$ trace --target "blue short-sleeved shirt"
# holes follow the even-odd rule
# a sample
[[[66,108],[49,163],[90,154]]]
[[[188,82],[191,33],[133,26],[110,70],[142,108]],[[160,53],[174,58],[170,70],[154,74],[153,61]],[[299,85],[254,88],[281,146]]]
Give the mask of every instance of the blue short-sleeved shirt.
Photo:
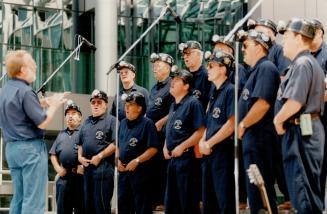
[[[129,121],[126,117],[121,123],[119,129],[119,158],[123,164],[128,164],[132,160],[143,154],[146,150],[152,147],[159,148],[157,136],[156,128],[154,124],[151,120],[152,119],[146,118],[143,115],[132,121]]]
[[[205,114],[203,108],[201,104],[197,99],[190,95],[186,95],[181,101],[181,102],[177,104],[174,102],[171,106],[169,111],[168,122],[167,120],[165,135],[166,133],[166,145],[168,150],[171,151],[177,146],[179,145],[189,138],[196,130],[205,125]]]
[[[66,129],[60,132],[57,137],[49,152],[49,154],[57,156],[59,160],[63,167],[67,169],[72,168],[76,168],[79,162],[78,161],[78,149],[77,145],[79,141],[79,132],[78,128],[74,130],[69,130],[67,127]]]
[[[269,61],[267,57],[262,57],[250,71],[250,75],[244,87],[241,95],[239,99],[239,109],[240,113],[239,120],[240,121],[245,117],[254,104],[259,98],[264,100],[268,102],[271,107],[262,119],[256,125],[264,124],[267,122],[272,121],[274,113],[273,108],[275,101],[280,80],[279,74],[277,69],[275,65],[270,61]]]
[[[208,108],[206,115],[206,140],[210,139],[212,136],[216,134],[232,115],[234,115],[234,87],[230,82],[229,80],[226,80],[221,86],[219,89],[214,88],[209,101]]]
[[[122,101],[121,97],[124,93],[125,94],[129,95],[128,94],[134,91],[137,91],[143,94],[145,97],[146,104],[148,104],[149,97],[149,93],[148,90],[142,87],[137,85],[138,84],[134,84],[130,89],[124,90],[126,89],[120,90],[119,95],[119,102],[118,117],[119,121],[120,121],[126,117],[125,112],[124,105],[124,101]],[[116,116],[116,105],[117,107],[116,100],[116,95],[114,100],[112,106],[110,113],[111,115]]]
[[[192,72],[194,79],[194,86],[192,90],[192,93],[195,98],[199,99],[199,100],[205,110],[208,103],[209,98],[209,94],[211,89],[212,84],[208,79],[207,69],[206,69],[202,64],[198,70],[199,71]]]
[[[38,139],[43,139],[44,135],[44,130],[39,129],[38,127],[46,118],[46,114],[45,110],[41,106],[39,100],[35,92],[28,83],[22,80],[18,79],[10,79],[6,84],[1,91],[0,96],[0,126],[2,129],[5,141],[10,142],[14,141],[18,141]]]
[[[327,44],[324,42],[323,42],[317,52],[313,53],[313,55],[321,66],[326,76],[327,72]]]
[[[280,75],[281,76],[285,75],[287,67],[291,64],[289,63],[291,63],[289,59],[285,57],[283,51],[283,47],[275,42],[273,42],[273,44],[271,48],[269,49],[268,58],[271,61],[275,64],[277,68]]]
[[[320,65],[308,51],[303,51],[297,55],[291,64],[288,72],[279,89],[278,93],[277,102],[284,103],[288,99],[295,100],[303,105],[299,113],[319,113],[323,112],[324,108],[324,92],[325,88],[324,77],[324,73]],[[279,109],[281,106],[279,104]]]
[[[146,115],[149,118],[155,123],[159,120],[166,116],[168,114],[170,106],[174,100],[172,96],[169,91],[170,89],[171,79],[169,76],[165,81],[156,83],[153,87],[150,92],[149,101],[147,108]]]
[[[96,155],[103,150],[108,147],[109,144],[114,143],[115,139],[116,139],[115,134],[115,117],[109,114],[105,113],[103,116],[95,118],[91,116],[86,119],[80,130],[79,139],[78,145],[82,145],[83,151],[83,156],[87,158],[87,159],[91,159],[94,155]]]

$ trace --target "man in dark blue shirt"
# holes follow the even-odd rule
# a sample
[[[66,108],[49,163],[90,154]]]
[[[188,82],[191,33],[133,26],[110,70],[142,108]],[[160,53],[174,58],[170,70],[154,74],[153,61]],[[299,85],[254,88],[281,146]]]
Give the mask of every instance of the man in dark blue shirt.
[[[234,131],[234,87],[230,82],[228,78],[233,66],[234,59],[232,55],[221,51],[215,51],[210,55],[206,56],[208,63],[208,77],[209,81],[213,82],[215,86],[212,91],[208,106],[206,117],[206,130],[199,143],[200,153],[203,154],[202,173],[202,188],[203,210],[204,214],[226,213],[230,214],[235,213],[235,202],[234,163],[234,145],[231,136]]]
[[[145,97],[147,105],[148,103],[149,98],[149,94],[148,90],[140,86],[135,83],[136,74],[136,70],[134,66],[131,64],[124,61],[121,61],[118,65],[117,69],[119,73],[121,81],[123,88],[120,90],[118,95],[119,97],[118,113],[118,117],[119,121],[120,121],[125,118],[124,104],[123,100],[127,97],[127,95],[133,91],[138,91],[142,93]],[[116,98],[117,94],[114,99],[110,113],[114,116],[116,116],[116,106],[117,108]]]
[[[108,98],[106,93],[97,89],[93,91],[90,99],[92,115],[86,119],[80,130],[80,135],[78,150],[78,161],[84,165],[84,192],[86,213],[102,214],[111,212],[111,207],[110,203],[112,198],[114,186],[114,154],[116,146],[115,145],[115,126],[116,128],[115,118],[111,115],[107,113],[108,105]]]
[[[159,144],[157,138],[156,128],[153,122],[148,118],[144,117],[146,110],[146,104],[144,95],[139,92],[131,92],[127,97],[125,103],[126,118],[121,123],[119,130],[119,152],[118,169],[119,173],[118,190],[118,207],[119,213],[128,214],[133,213],[148,214],[152,214],[152,198],[151,198],[153,166],[152,158],[157,152],[159,148]]]
[[[310,46],[310,50],[313,55],[321,66],[324,72],[325,76],[325,84],[327,84],[326,82],[327,72],[327,45],[324,41],[324,28],[322,24],[319,20],[313,18],[312,22],[315,26],[315,36]],[[327,173],[327,146],[326,146],[324,148],[324,156],[321,175],[321,187],[322,195],[321,195],[323,202],[325,198],[326,179]],[[325,103],[324,112],[321,118],[321,123],[322,121],[324,128],[326,134],[327,132],[327,102],[326,104],[327,98],[327,92],[325,88],[325,97],[324,99]],[[327,138],[325,136],[325,146]]]
[[[154,159],[156,166],[154,170],[154,177],[153,181],[155,186],[153,196],[155,210],[159,211],[163,210],[164,199],[166,183],[166,175],[167,161],[165,160],[162,152],[165,138],[163,128],[166,123],[168,118],[168,114],[170,106],[174,100],[172,96],[169,92],[171,81],[169,75],[174,62],[173,58],[169,55],[164,53],[158,53],[160,54],[152,53],[151,58],[153,73],[158,82],[154,85],[150,92],[149,102],[147,108],[146,117],[150,118],[155,124],[157,129],[158,138],[158,142],[160,147],[158,152]]]
[[[0,95],[0,124],[6,145],[6,156],[13,184],[14,195],[11,201],[10,209],[10,213],[31,214],[29,213],[42,214],[45,212],[45,191],[47,187],[48,175],[48,158],[46,146],[44,140],[44,130],[52,120],[56,111],[66,100],[67,93],[54,94],[54,95],[45,99],[41,100],[42,107],[36,93],[30,85],[36,80],[36,64],[31,55],[27,51],[21,50],[9,52],[5,60],[6,67],[9,80],[2,89]],[[48,107],[46,111],[43,107]]]
[[[84,171],[78,160],[78,151],[77,144],[79,141],[79,128],[82,118],[82,114],[79,107],[69,99],[64,112],[67,128],[59,133],[52,147],[49,152],[52,164],[59,177],[56,183],[56,191],[57,213],[60,214],[66,214],[71,213],[80,214],[84,214],[84,209],[83,172]]]
[[[269,50],[268,59],[272,61],[276,66],[280,74],[281,80],[285,75],[288,67],[290,63],[290,60],[284,56],[282,46],[276,43],[277,26],[272,20],[268,19],[260,18],[255,21],[253,26],[255,30],[264,32],[269,36],[272,42],[272,45]],[[291,209],[292,207],[290,201],[289,195],[287,189],[285,177],[283,167],[281,149],[281,140],[277,135],[276,140],[274,151],[275,164],[274,164],[276,180],[279,188],[281,192],[282,192],[284,196],[284,200],[285,200],[283,204],[279,205],[279,209]]]
[[[172,73],[173,77],[170,89],[170,92],[176,100],[171,106],[169,112],[168,120],[165,128],[166,140],[163,151],[166,159],[169,160],[167,171],[167,182],[165,204],[165,213],[170,214],[190,214],[199,213],[199,199],[197,191],[196,174],[200,172],[194,167],[195,161],[194,145],[198,144],[200,139],[203,134],[204,130],[205,117],[203,108],[200,102],[190,94],[192,90],[193,82],[193,77],[191,73],[185,70],[182,70]]]
[[[272,42],[272,46],[270,47],[268,55],[268,59],[272,61],[276,66],[280,74],[280,76],[284,76],[287,68],[290,64],[290,60],[284,56],[282,46],[277,43],[276,42],[277,27],[275,23],[271,20],[269,19],[260,18],[256,20],[255,20],[253,24],[249,26],[250,29],[254,29],[258,31],[262,31],[263,32],[269,36]]]
[[[179,44],[179,50],[181,51],[184,61],[185,65],[187,68],[192,74],[194,79],[194,86],[192,90],[192,93],[195,98],[199,99],[205,110],[208,103],[208,102],[209,93],[211,88],[211,84],[208,80],[208,76],[206,68],[202,64],[203,58],[203,54],[202,47],[200,43],[196,41],[186,41],[188,42]]]
[[[270,205],[273,213],[277,213],[276,198],[274,187],[273,158],[273,148],[276,141],[276,133],[272,122],[274,114],[273,109],[280,79],[278,71],[276,67],[267,57],[268,52],[271,45],[271,40],[265,33],[254,30],[250,30],[241,40],[243,44],[242,50],[244,55],[244,62],[250,66],[250,75],[244,87],[241,95],[239,99],[239,128],[238,137],[242,140],[244,164],[244,168],[248,169],[251,164],[256,164],[262,174],[265,184]],[[259,210],[264,208],[259,189],[247,179],[247,190],[251,213],[258,213]]]
[[[309,21],[302,19],[295,18],[289,21],[284,34],[284,53],[292,62],[285,78],[281,84],[278,92],[277,101],[283,103],[274,119],[274,122],[277,133],[282,136],[282,147],[283,161],[288,190],[292,204],[299,214],[310,213],[322,213],[323,209],[323,202],[321,197],[320,180],[321,170],[323,159],[323,149],[325,140],[325,136],[323,126],[320,120],[320,116],[323,112],[324,108],[324,94],[325,90],[324,73],[320,65],[309,52],[310,46],[314,37],[315,29],[314,25]]]

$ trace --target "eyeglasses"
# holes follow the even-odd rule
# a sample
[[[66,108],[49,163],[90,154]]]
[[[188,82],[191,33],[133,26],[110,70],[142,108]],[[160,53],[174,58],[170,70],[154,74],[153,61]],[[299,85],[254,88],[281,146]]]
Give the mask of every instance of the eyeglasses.
[[[101,100],[92,100],[91,103],[91,105],[97,105],[95,104],[99,105],[102,105],[103,103],[103,101]]]

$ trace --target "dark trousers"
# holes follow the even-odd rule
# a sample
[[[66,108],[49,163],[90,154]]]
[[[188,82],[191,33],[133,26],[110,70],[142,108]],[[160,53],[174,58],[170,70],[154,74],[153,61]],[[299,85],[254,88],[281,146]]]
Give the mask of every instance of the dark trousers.
[[[169,160],[167,170],[167,183],[165,201],[165,214],[195,214],[199,213],[199,202],[197,194],[195,190],[197,189],[196,184],[194,164],[195,164],[195,159],[193,151],[184,154],[178,158],[174,158]]]
[[[167,171],[167,160],[164,159],[163,153],[160,150],[153,159],[155,159],[153,161],[155,166],[152,171],[153,171],[153,178],[151,182],[153,187],[151,191],[151,194],[153,198],[152,203],[154,206],[159,205],[163,205],[164,201],[167,179],[166,175]]]
[[[202,190],[203,210],[203,214],[231,214],[235,213],[235,195],[234,164],[234,160],[233,143],[230,141],[224,142],[218,145],[214,148],[212,153],[208,156],[203,156],[202,171]]]
[[[102,161],[97,167],[90,165],[89,167],[85,167],[84,176],[84,192],[86,213],[102,214],[106,214],[111,213],[111,200],[113,195],[114,183],[114,172],[112,164],[107,161]]]
[[[292,125],[287,130],[283,137],[282,145],[283,161],[286,179],[290,197],[292,204],[297,211],[298,214],[317,213],[317,214],[322,213],[323,205],[321,198],[320,182],[320,178],[323,155],[324,133],[323,127],[319,121],[312,121],[313,129],[313,136],[303,137],[299,126]]]
[[[326,186],[327,170],[327,148],[326,143],[327,139],[325,135],[325,139],[324,151],[323,158],[322,169],[320,179],[321,194],[321,200],[323,201],[323,205],[324,205],[325,193]],[[324,121],[323,125],[324,127],[325,134],[327,133],[327,121]]]
[[[72,172],[68,172],[65,176],[59,178],[56,183],[56,193],[57,209],[57,213],[60,214],[72,214],[74,210],[74,214],[84,214],[85,212],[84,203],[84,199],[83,194],[84,196],[83,185],[83,175],[77,174]]]
[[[290,201],[289,194],[287,188],[286,180],[284,171],[281,145],[282,143],[282,138],[279,136],[276,137],[277,141],[275,145],[274,152],[274,167],[276,179],[277,184],[279,189],[284,196],[284,200],[286,201]]]
[[[250,128],[246,131],[242,141],[243,147],[244,168],[248,169],[251,164],[256,164],[258,167],[265,183],[265,187],[267,191],[268,199],[273,213],[277,213],[276,196],[274,186],[274,179],[275,177],[273,171],[273,154],[272,156],[273,145],[276,141],[275,137],[276,135],[271,126],[263,127]],[[247,191],[251,212],[253,214],[257,214],[260,210],[264,208],[263,203],[261,196],[260,191],[254,184],[250,183],[248,176],[246,176],[246,181]]]
[[[148,166],[141,165],[146,163],[142,163],[132,172],[119,172],[118,189],[118,209],[120,214],[152,214],[152,206],[151,189],[151,178],[152,168]]]
[[[247,176],[245,172],[244,166],[243,153],[242,145],[242,141],[239,141],[238,144],[238,151],[239,169],[239,202],[242,203],[247,203],[247,199],[246,184],[246,176]]]

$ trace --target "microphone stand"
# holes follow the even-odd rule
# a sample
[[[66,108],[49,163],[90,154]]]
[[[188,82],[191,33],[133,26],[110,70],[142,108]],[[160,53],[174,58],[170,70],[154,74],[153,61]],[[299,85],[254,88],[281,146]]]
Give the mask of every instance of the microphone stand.
[[[80,47],[85,43],[85,40],[82,39],[80,35],[78,35],[78,44],[76,48],[70,54],[59,66],[48,78],[41,86],[37,91],[37,93],[41,92],[43,97],[45,96],[45,87],[48,82],[53,78],[64,65],[74,54],[80,51]]]
[[[125,51],[117,61],[110,67],[108,73],[107,71],[106,75],[109,75],[112,71],[118,67],[118,65],[131,51],[150,31],[160,20],[167,12],[167,11],[171,9],[169,3],[166,3],[166,5],[162,10],[159,16],[146,30],[129,48],[129,49]],[[119,122],[118,118],[119,114],[118,109],[119,111],[119,98],[120,100],[119,91],[120,86],[119,88],[120,83],[119,79],[119,75],[117,75],[116,80],[116,130],[115,128],[116,144],[115,159],[117,159],[117,165],[119,157],[118,152],[118,144],[119,146],[118,137],[118,126]],[[118,186],[118,169],[116,165],[115,170],[115,176],[114,181]],[[119,213],[118,204],[118,192],[117,190],[116,197],[116,202],[115,207],[116,205],[116,212],[114,213],[118,214]],[[175,19],[177,23],[178,22],[177,20],[177,16]]]
[[[235,192],[235,204],[236,214],[240,214],[239,207],[239,155],[238,134],[238,122],[239,118],[238,109],[238,100],[239,78],[239,40],[238,42],[236,38],[235,47],[235,73],[234,102],[234,110],[235,114],[234,115],[235,119],[234,128],[234,160]],[[231,40],[234,36],[235,38],[235,33],[240,29],[247,20],[255,11],[262,3],[265,0],[259,0],[249,12],[239,21],[235,24],[233,29],[230,31],[224,39],[225,42]]]

